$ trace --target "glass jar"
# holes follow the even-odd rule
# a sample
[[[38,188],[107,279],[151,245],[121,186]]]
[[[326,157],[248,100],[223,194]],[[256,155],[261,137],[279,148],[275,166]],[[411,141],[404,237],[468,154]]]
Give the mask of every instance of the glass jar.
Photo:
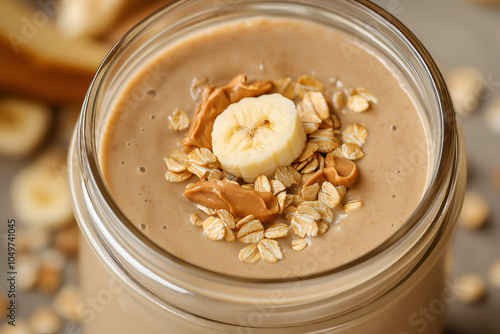
[[[465,171],[463,143],[451,100],[442,76],[427,51],[405,26],[369,1],[285,0],[189,1],[177,2],[160,10],[139,24],[119,42],[103,62],[88,92],[73,140],[70,155],[70,175],[75,213],[83,235],[80,257],[81,284],[83,288],[83,302],[78,309],[85,333],[315,333],[440,333],[443,328],[446,305],[457,297],[454,282],[447,281],[445,270],[445,254],[457,220],[465,188]],[[243,279],[215,273],[186,263],[159,248],[139,232],[114,203],[103,179],[99,164],[99,144],[111,107],[136,70],[160,51],[186,34],[228,20],[253,17],[257,15],[288,17],[322,23],[345,32],[384,56],[400,72],[420,109],[429,131],[430,182],[419,206],[398,231],[381,245],[362,257],[326,273],[282,280]]]

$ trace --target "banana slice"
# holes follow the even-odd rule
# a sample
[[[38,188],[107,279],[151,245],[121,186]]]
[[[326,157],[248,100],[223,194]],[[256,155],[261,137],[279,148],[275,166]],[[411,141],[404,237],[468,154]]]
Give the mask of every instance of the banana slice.
[[[34,151],[44,140],[49,130],[52,118],[52,113],[47,106],[40,104],[24,100],[12,98],[0,98],[0,155],[15,158],[20,158],[28,155]]]
[[[56,24],[62,33],[72,37],[76,37],[88,35],[97,35],[110,28],[118,20],[128,3],[134,1],[126,0],[109,0],[105,1],[99,0],[71,0],[63,3],[59,14],[56,20]]]
[[[272,176],[278,167],[287,166],[297,158],[305,147],[306,135],[295,106],[293,102],[279,94],[265,95],[255,98],[244,98],[240,102],[232,104],[215,119],[212,135],[213,152],[219,160],[224,170],[234,175],[241,177],[247,182],[252,182],[260,175]]]
[[[52,164],[45,161],[35,163],[25,168],[16,174],[11,185],[11,193],[12,207],[17,220],[21,223],[27,226],[43,228],[55,228],[65,225],[73,220],[73,216],[70,191],[68,182],[66,177],[62,177],[61,172],[57,170],[55,165],[60,163],[54,160]]]

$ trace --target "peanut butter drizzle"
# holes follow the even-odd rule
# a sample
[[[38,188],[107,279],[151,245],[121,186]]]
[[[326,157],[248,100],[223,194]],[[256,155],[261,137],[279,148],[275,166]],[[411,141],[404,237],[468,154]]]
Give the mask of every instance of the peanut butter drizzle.
[[[234,183],[220,180],[212,180],[208,181],[200,181],[184,191],[184,196],[189,200],[208,207],[212,209],[224,209],[229,211],[236,217],[245,217],[251,214],[257,219],[263,222],[272,222],[279,209],[278,201],[274,195],[270,192],[260,192],[253,190],[246,189]]]
[[[273,85],[271,81],[265,80],[258,81],[248,85],[246,75],[240,74],[232,79],[227,85],[220,88],[210,85],[203,88],[202,95],[202,100],[197,109],[187,135],[183,141],[183,150],[188,153],[197,147],[205,147],[212,150],[212,140],[211,135],[215,118],[225,110],[230,104],[235,103],[246,97],[256,97],[262,95],[271,90]]]
[[[311,185],[317,183],[321,184],[326,181],[330,182],[335,186],[343,186],[351,188],[357,183],[359,175],[358,169],[355,163],[346,158],[339,157],[335,157],[330,153],[328,153],[325,159],[325,168],[315,173],[312,178],[307,181],[304,185],[305,186]]]

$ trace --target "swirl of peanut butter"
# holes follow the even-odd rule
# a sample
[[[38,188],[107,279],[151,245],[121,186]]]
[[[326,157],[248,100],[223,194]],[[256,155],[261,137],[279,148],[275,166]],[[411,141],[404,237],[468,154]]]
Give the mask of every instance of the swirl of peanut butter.
[[[238,102],[242,99],[248,97],[256,97],[264,94],[271,90],[273,85],[271,81],[265,80],[258,81],[252,84],[248,84],[246,76],[243,73],[234,78],[225,86],[218,88],[212,85],[204,87],[202,94],[202,100],[197,109],[187,135],[183,141],[183,150],[187,153],[198,147],[205,147],[212,150],[212,139],[211,135],[215,118],[223,112],[230,104]]]
[[[325,168],[315,173],[304,185],[305,186],[311,185],[315,183],[321,184],[326,181],[330,182],[335,186],[343,186],[351,188],[357,183],[359,176],[359,172],[355,163],[347,158],[335,157],[330,153],[328,153],[325,159]]]
[[[236,217],[244,217],[251,215],[262,222],[272,222],[279,209],[278,201],[274,195],[270,192],[260,192],[244,188],[237,184],[231,182],[219,180],[212,180],[208,181],[201,181],[188,188],[184,192],[184,196],[189,200],[208,207],[212,209],[224,209],[229,211]]]

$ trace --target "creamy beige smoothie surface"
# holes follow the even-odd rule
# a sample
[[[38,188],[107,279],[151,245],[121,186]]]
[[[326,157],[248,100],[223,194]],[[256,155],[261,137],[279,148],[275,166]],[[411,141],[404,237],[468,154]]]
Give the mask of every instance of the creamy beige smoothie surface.
[[[212,271],[236,276],[256,278],[282,278],[309,275],[331,269],[357,258],[378,246],[395,232],[415,210],[425,190],[428,172],[428,162],[426,128],[411,96],[405,89],[403,81],[388,63],[371,51],[357,44],[356,39],[329,27],[286,19],[258,18],[224,24],[185,38],[165,51],[139,71],[123,92],[107,123],[101,145],[100,161],[105,179],[117,204],[142,233],[170,253],[185,261]],[[305,75],[316,78],[326,85],[323,92],[333,112],[332,99],[335,93],[363,87],[378,99],[366,112],[355,113],[346,106],[335,112],[341,123],[339,135],[349,125],[356,123],[368,129],[368,137],[362,148],[366,156],[354,162],[360,172],[357,184],[348,191],[343,203],[358,200],[363,203],[362,208],[346,212],[341,204],[333,210],[335,217],[325,234],[312,238],[306,248],[298,252],[290,247],[296,235],[291,231],[286,238],[277,239],[285,257],[274,264],[261,260],[251,264],[238,260],[238,252],[247,245],[241,242],[213,241],[204,236],[201,227],[193,225],[189,219],[194,211],[203,219],[205,215],[183,196],[187,183],[199,181],[196,176],[185,182],[178,183],[166,182],[165,175],[167,168],[163,159],[176,150],[181,150],[186,131],[175,131],[169,127],[168,117],[175,109],[184,110],[192,121],[199,102],[199,88],[205,85],[223,86],[239,74],[246,74],[249,83],[289,77],[295,80]],[[193,89],[193,80],[207,78],[207,82]],[[290,223],[281,215],[276,215],[275,222]]]

